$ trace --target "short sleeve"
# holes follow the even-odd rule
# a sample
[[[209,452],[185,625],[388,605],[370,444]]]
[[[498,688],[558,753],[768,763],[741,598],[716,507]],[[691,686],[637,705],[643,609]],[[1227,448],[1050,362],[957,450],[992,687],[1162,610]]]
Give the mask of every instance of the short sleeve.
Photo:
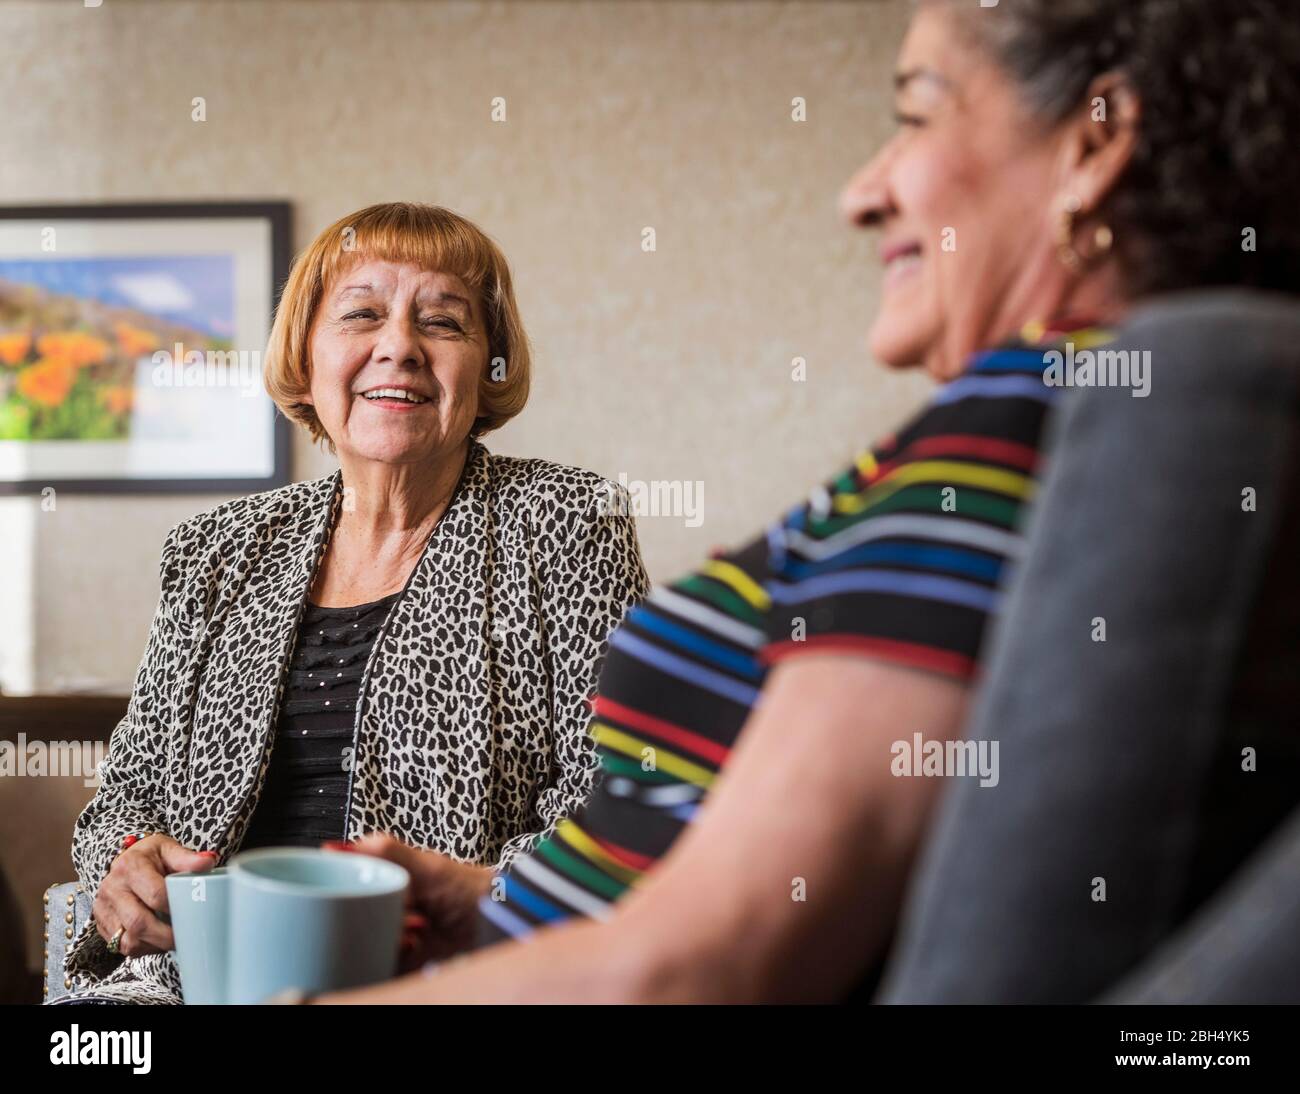
[[[951,383],[903,430],[874,447],[768,530],[767,642],[760,659],[768,665],[807,653],[852,652],[966,681],[973,677],[987,624],[996,611],[1005,570],[1020,552],[1023,509],[1032,495],[1041,434],[1053,393],[1042,382],[1040,354],[1025,354],[1019,370],[1005,361],[997,371],[974,371]]]

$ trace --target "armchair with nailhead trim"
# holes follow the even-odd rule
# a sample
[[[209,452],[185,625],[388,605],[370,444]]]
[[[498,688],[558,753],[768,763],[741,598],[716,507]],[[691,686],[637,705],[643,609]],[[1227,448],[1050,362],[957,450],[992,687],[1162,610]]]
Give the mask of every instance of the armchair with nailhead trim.
[[[78,985],[64,986],[63,959],[72,940],[82,932],[90,917],[91,893],[77,893],[81,886],[69,850],[77,818],[96,791],[89,772],[54,773],[53,768],[46,777],[0,779],[0,927],[5,931],[0,949],[0,1003],[30,1003],[61,998]],[[48,695],[0,695],[0,744],[21,748],[21,742],[80,742],[93,748],[107,746],[112,733],[127,712],[128,695]],[[73,880],[52,887],[50,883],[60,878]]]
[[[64,958],[71,941],[78,936],[91,916],[92,900],[80,882],[54,884],[44,893],[44,1002],[52,1002],[67,995],[76,985],[76,980],[64,972]]]

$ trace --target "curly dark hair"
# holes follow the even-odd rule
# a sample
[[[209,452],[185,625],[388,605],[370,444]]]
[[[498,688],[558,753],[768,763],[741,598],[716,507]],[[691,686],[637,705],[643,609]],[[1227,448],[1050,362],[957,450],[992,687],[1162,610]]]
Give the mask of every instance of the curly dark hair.
[[[1300,293],[1300,156],[1293,141],[1300,135],[1300,17],[1296,0],[1001,0],[995,7],[981,8],[972,0],[921,0],[949,4],[976,41],[1018,85],[1030,110],[1050,126],[1084,105],[1090,82],[1101,73],[1120,71],[1140,99],[1139,139],[1132,161],[1104,206],[1128,289],[1136,295],[1212,285],[1246,286]],[[1246,229],[1254,229],[1254,251],[1247,246]]]

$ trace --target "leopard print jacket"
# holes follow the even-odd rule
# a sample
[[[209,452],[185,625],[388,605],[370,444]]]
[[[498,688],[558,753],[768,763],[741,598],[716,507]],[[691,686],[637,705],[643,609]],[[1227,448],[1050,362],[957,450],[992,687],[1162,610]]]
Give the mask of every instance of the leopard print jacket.
[[[495,456],[473,441],[461,482],[375,643],[363,677],[351,765],[347,820],[348,838],[379,830],[471,863],[503,864],[585,799],[595,775],[595,752],[587,735],[588,705],[608,634],[648,587],[631,516],[609,502],[612,485],[592,473],[539,461]],[[161,595],[126,715],[112,737],[97,793],[76,822],[72,855],[81,882],[94,893],[128,834],[166,833],[188,848],[217,851],[223,863],[238,849],[258,801],[300,613],[345,496],[340,473],[228,502],[175,526],[162,549]],[[70,948],[65,967],[75,986],[68,1000],[179,1003],[179,975],[171,953],[121,959],[110,954],[92,919]]]

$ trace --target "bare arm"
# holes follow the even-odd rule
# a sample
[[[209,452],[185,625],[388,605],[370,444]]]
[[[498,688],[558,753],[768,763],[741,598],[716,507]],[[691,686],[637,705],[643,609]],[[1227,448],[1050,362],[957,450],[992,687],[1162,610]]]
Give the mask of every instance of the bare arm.
[[[553,1001],[724,1001],[829,1000],[843,993],[881,951],[897,913],[905,879],[939,786],[937,779],[895,777],[891,774],[892,744],[920,732],[926,740],[951,738],[959,732],[966,700],[966,686],[937,676],[847,655],[809,653],[774,667],[728,765],[700,815],[641,887],[622,902],[611,921],[547,929],[525,944],[505,944],[445,967],[434,976],[411,976],[379,987],[322,998],[322,1002]]]

